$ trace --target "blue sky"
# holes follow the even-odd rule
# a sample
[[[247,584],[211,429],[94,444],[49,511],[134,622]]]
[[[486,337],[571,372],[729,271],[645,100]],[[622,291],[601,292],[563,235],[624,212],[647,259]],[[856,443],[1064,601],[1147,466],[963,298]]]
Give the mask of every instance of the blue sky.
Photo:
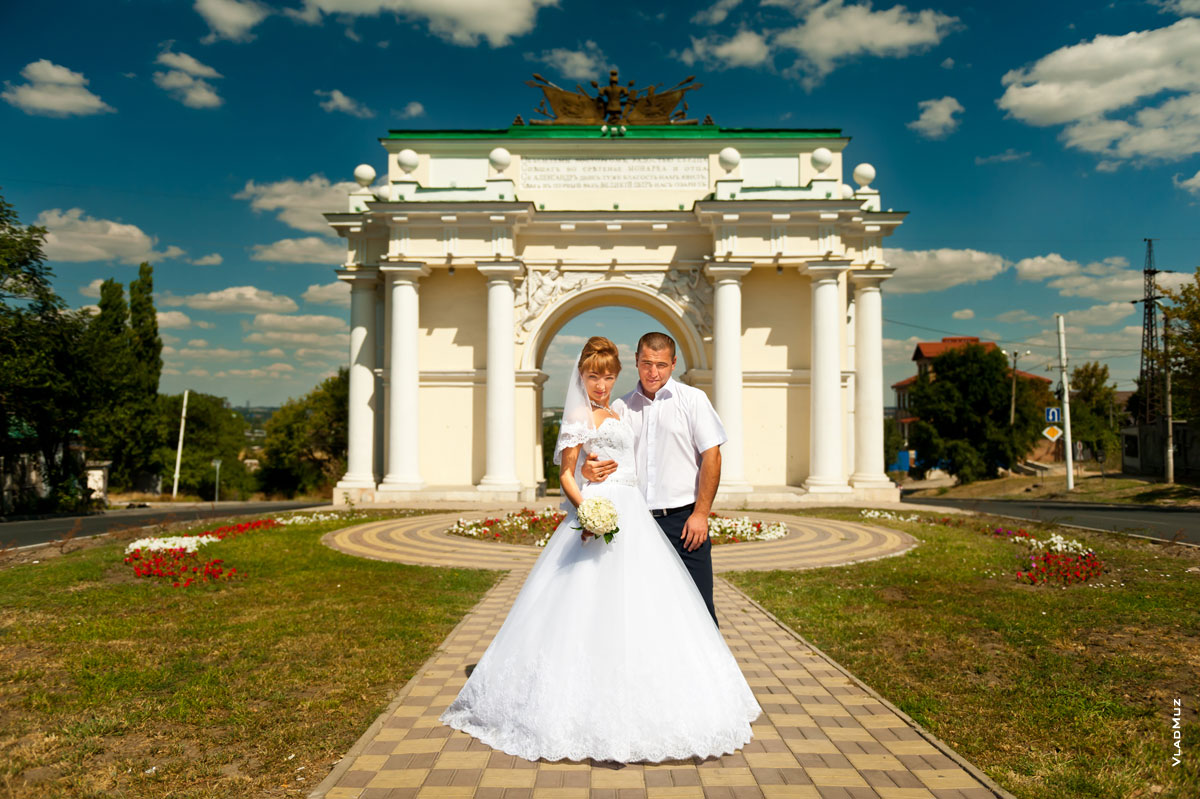
[[[522,83],[533,70],[567,86],[617,65],[626,79],[671,83],[693,72],[706,85],[691,98],[691,113],[729,127],[838,127],[852,139],[847,158],[874,164],[885,207],[912,212],[898,233],[884,242],[898,274],[885,288],[885,376],[889,384],[910,374],[912,344],[950,334],[977,335],[1034,352],[1020,366],[1041,373],[1054,354],[1054,312],[1066,313],[1072,362],[1103,360],[1122,388],[1130,388],[1138,367],[1141,312],[1127,301],[1140,296],[1144,237],[1155,237],[1158,266],[1192,273],[1200,254],[1200,0],[1035,3],[859,2],[852,0],[722,0],[713,4],[585,3],[568,0],[220,0],[93,2],[0,3],[0,131],[0,189],[26,222],[46,224],[57,290],[76,307],[92,303],[101,278],[134,279],[138,261],[152,260],[166,349],[163,391],[194,389],[225,395],[234,403],[273,404],[301,395],[345,358],[346,295],[330,287],[339,244],[318,213],[339,208],[356,164],[384,165],[378,138],[390,128],[503,127],[518,113],[529,117],[540,96]],[[641,330],[641,319],[624,310],[582,316],[563,329],[557,350],[575,350],[574,336],[638,327],[617,338],[627,347]]]

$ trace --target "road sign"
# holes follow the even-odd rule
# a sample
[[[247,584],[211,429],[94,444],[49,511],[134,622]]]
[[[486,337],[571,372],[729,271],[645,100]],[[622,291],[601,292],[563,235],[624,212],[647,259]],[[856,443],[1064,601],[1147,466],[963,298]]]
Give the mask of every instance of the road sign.
[[[1045,407],[1045,420],[1047,423],[1054,424],[1062,422],[1061,415],[1061,407]]]
[[[1049,425],[1042,431],[1042,435],[1051,441],[1056,442],[1063,435],[1063,431],[1058,427],[1054,425]]]

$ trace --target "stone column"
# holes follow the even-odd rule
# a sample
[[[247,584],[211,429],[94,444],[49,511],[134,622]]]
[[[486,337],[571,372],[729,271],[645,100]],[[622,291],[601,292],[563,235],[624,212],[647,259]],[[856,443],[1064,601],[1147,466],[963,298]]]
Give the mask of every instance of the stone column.
[[[742,307],[741,280],[751,269],[750,265],[742,263],[709,264],[704,270],[714,284],[713,306],[714,310],[713,338],[714,344],[714,406],[728,435],[728,441],[722,448],[722,462],[720,491],[726,493],[749,493],[752,489],[745,479],[744,462],[742,343]]]
[[[812,291],[811,312],[810,423],[810,464],[805,486],[810,492],[828,493],[849,491],[844,470],[843,414],[841,380],[841,333],[843,312],[840,301],[838,278],[851,266],[847,259],[825,259],[811,262],[804,269],[811,279]]]
[[[515,373],[514,310],[515,298],[513,280],[522,270],[518,262],[477,263],[477,268],[488,280],[486,408],[486,460],[485,474],[478,487],[480,491],[518,491],[521,487],[516,470],[515,431]]]
[[[374,458],[375,426],[374,410],[375,406],[376,302],[377,269],[354,268],[337,270],[338,277],[351,283],[351,325],[349,355],[349,400],[347,473],[337,485],[336,489],[363,488],[375,489]]]
[[[388,429],[386,474],[379,490],[418,490],[424,487],[419,468],[419,413],[418,408],[419,374],[418,358],[419,316],[418,281],[431,272],[424,263],[405,263],[384,266],[380,269],[387,281],[387,289],[390,293],[390,363],[387,408]]]
[[[855,488],[891,488],[892,484],[885,474],[884,451],[884,392],[883,381],[881,284],[894,273],[894,269],[874,269],[849,273],[855,287],[856,304],[855,323],[856,356],[855,369],[855,460],[851,483]]]

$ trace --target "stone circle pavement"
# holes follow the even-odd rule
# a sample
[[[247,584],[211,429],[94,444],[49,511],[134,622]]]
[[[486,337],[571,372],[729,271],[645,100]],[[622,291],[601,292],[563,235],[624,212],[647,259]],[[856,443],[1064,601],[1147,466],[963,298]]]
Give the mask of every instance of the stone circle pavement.
[[[764,711],[753,727],[754,739],[736,754],[715,758],[640,764],[527,761],[497,751],[437,721],[499,628],[540,550],[473,540],[443,533],[459,514],[441,514],[368,523],[326,534],[324,544],[351,555],[410,564],[507,570],[311,794],[310,799],[628,799],[867,799],[985,799],[1012,796],[898,709],[722,578],[716,578],[715,599],[721,630]],[[716,571],[798,569],[840,565],[903,554],[919,544],[912,536],[873,525],[754,511],[755,519],[785,521],[791,532],[781,540],[721,546],[713,551]]]

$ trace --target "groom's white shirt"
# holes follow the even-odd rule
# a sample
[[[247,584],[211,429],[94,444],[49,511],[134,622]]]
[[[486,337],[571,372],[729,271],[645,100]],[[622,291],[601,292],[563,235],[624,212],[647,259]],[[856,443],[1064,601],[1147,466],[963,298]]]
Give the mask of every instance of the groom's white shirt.
[[[651,509],[682,507],[696,501],[702,452],[727,442],[725,430],[707,395],[701,390],[678,382],[671,377],[651,399],[644,394],[639,380],[634,390],[622,397],[624,407],[622,415],[631,425],[635,439],[634,448],[639,486]]]

